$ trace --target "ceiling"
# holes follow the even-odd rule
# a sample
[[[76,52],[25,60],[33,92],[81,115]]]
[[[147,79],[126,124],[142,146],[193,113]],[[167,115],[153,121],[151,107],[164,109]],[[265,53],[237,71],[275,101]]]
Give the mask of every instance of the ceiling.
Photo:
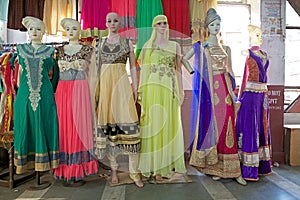
[[[300,16],[300,0],[287,0],[294,9],[299,16]]]

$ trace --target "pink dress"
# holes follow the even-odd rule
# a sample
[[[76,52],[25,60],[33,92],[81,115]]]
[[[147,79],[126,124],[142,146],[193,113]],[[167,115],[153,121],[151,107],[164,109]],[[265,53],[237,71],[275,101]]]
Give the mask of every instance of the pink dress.
[[[93,119],[91,98],[89,84],[86,73],[87,69],[95,66],[95,62],[91,62],[94,55],[94,47],[83,45],[80,51],[72,55],[65,54],[63,47],[59,47],[57,56],[60,73],[60,77],[55,96],[59,125],[59,139],[60,161],[59,167],[54,170],[55,177],[69,181],[75,181],[82,180],[83,177],[97,174],[98,170],[98,160],[94,157],[93,142]]]

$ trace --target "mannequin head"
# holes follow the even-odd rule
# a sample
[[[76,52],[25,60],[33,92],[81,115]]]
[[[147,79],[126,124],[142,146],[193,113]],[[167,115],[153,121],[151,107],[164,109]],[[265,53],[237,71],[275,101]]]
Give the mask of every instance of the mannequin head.
[[[69,38],[70,42],[75,41],[73,42],[78,42],[80,36],[81,28],[80,23],[76,20],[69,18],[66,18],[62,19],[60,24],[64,29],[66,33],[68,38]]]
[[[167,17],[164,15],[158,15],[153,19],[152,26],[153,26],[155,31],[156,31],[156,35],[157,33],[160,34],[164,34],[165,39],[168,39],[168,35],[169,27]]]
[[[208,28],[209,33],[213,35],[217,35],[220,31],[220,29],[221,17],[219,16],[214,8],[210,8],[209,10],[208,8],[207,14],[205,20],[206,27]]]
[[[120,29],[121,23],[120,18],[118,14],[114,12],[111,12],[107,14],[106,19],[106,25],[110,32],[114,33],[118,33],[119,27]]]
[[[262,31],[259,27],[252,25],[248,25],[248,29],[249,33],[251,46],[260,46],[262,43]]]
[[[40,43],[45,32],[45,25],[42,20],[39,19],[34,17],[28,16],[22,19],[22,23],[26,28],[28,30],[28,34],[31,41],[31,42],[36,43]]]

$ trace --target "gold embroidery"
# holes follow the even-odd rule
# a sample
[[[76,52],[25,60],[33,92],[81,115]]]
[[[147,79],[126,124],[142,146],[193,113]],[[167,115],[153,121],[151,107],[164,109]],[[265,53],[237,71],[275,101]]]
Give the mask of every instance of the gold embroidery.
[[[232,121],[230,116],[229,118],[227,127],[226,138],[226,145],[228,148],[232,148],[234,144],[234,138],[233,134]]]
[[[220,101],[218,96],[217,93],[214,93],[214,105],[217,105]]]
[[[191,165],[198,167],[204,167],[208,165],[213,165],[217,163],[218,161],[217,145],[212,147],[208,149],[202,150],[193,150],[191,154],[190,162],[190,166]]]
[[[203,173],[217,176],[224,178],[233,178],[237,177],[241,175],[240,165],[240,161],[237,153],[235,154],[222,154],[218,153],[218,161],[216,164],[212,165],[207,165],[204,167],[197,167],[198,170]]]
[[[232,105],[232,100],[230,95],[228,94],[225,99],[226,104],[230,106]]]
[[[214,85],[214,89],[218,89],[219,87],[219,82],[217,81],[215,81]]]

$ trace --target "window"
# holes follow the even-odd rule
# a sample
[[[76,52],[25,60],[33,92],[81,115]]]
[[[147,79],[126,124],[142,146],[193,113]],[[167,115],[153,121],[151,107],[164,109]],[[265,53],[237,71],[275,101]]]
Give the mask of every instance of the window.
[[[285,85],[288,86],[299,86],[300,88],[300,59],[299,55],[300,47],[300,28],[299,24],[300,18],[294,10],[290,5],[288,2],[286,5],[286,13],[288,13],[286,17],[286,27],[287,25],[286,34],[286,38],[285,43],[286,47],[285,62]],[[294,27],[292,29],[288,28],[290,27]]]
[[[243,76],[245,60],[246,58],[241,54],[242,50],[248,49],[249,47],[248,24],[250,24],[250,5],[246,4],[218,4],[217,10],[222,19],[221,26],[221,31],[223,43],[231,48],[232,67],[235,74],[236,80],[237,85],[240,85]]]
[[[300,92],[300,59],[299,55],[300,47],[300,28],[299,24],[300,18],[290,4],[286,3],[286,28],[285,51],[285,94],[285,107],[291,103],[299,96]]]

